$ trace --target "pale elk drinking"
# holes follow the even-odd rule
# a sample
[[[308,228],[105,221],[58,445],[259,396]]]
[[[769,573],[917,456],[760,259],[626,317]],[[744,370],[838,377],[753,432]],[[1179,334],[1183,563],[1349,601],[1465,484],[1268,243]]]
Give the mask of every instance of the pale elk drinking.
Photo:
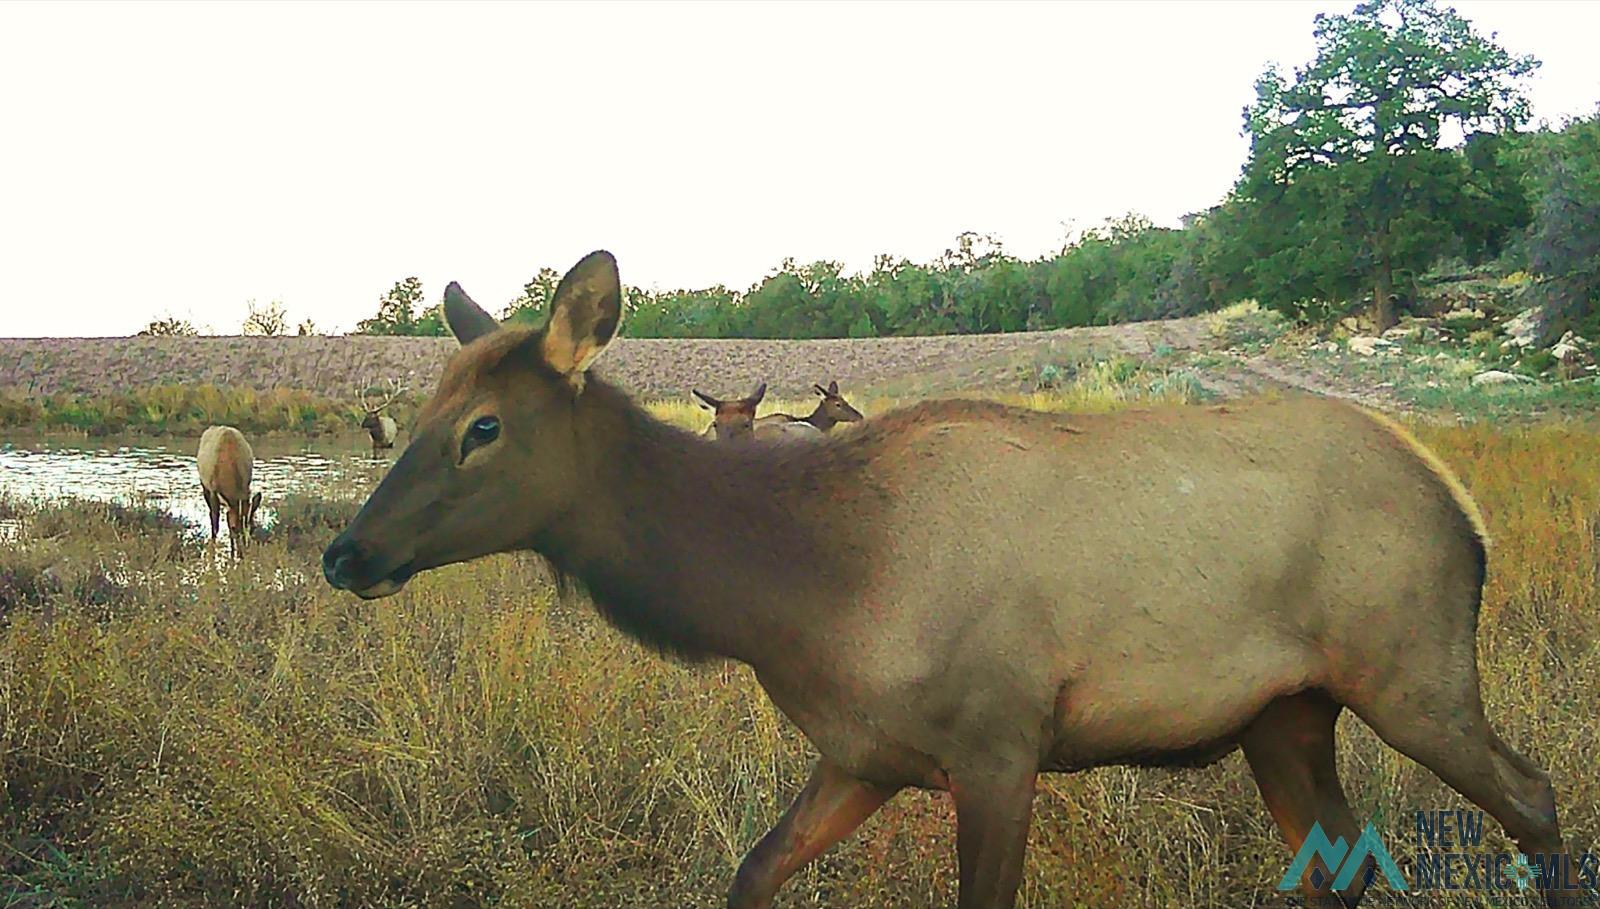
[[[780,412],[758,418],[755,422],[757,430],[766,425],[783,426],[796,423],[805,424],[823,433],[830,432],[837,424],[858,422],[864,419],[863,415],[843,397],[836,380],[825,387],[820,384],[813,384],[813,390],[821,397],[812,412],[806,418]]]
[[[360,391],[360,399],[366,415],[359,426],[368,432],[372,443],[372,457],[378,457],[380,450],[392,449],[398,436],[398,424],[386,411],[398,396],[408,389],[396,379],[390,379],[384,399],[375,404],[369,399],[367,387]]]
[[[241,557],[253,529],[255,515],[261,501],[261,492],[251,493],[253,466],[253,451],[242,433],[233,426],[217,425],[208,428],[202,434],[197,455],[197,465],[203,496],[209,510],[211,541],[215,541],[219,533],[221,513],[226,510],[231,552],[235,558]]]
[[[621,290],[613,257],[597,251],[563,277],[543,328],[501,327],[452,283],[445,295],[446,320],[462,344],[418,418],[415,439],[322,560],[327,581],[369,599],[398,593],[416,573],[498,552],[533,549],[587,588],[599,610],[627,633],[684,657],[741,660],[821,755],[789,810],[741,862],[727,902],[734,909],[768,907],[782,883],[906,787],[949,790],[954,800],[961,909],[1012,907],[1022,871],[1037,774],[1108,765],[1202,763],[1241,747],[1270,813],[1293,848],[1314,825],[1349,844],[1362,832],[1335,773],[1335,722],[1345,708],[1497,819],[1529,856],[1563,852],[1550,780],[1494,732],[1481,704],[1474,640],[1486,566],[1485,529],[1474,503],[1445,466],[1393,422],[1340,402],[1289,398],[1218,407],[1177,407],[1096,415],[1047,414],[974,401],[926,402],[885,414],[852,433],[806,445],[709,445],[654,418],[589,369],[618,329]],[[1334,879],[1317,858],[1301,885],[1324,900]],[[1338,898],[1353,905],[1367,884],[1360,872]]]

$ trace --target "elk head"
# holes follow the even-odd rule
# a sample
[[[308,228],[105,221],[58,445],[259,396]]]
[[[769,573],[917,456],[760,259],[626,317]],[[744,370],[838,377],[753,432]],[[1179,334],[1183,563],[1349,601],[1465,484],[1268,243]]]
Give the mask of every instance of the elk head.
[[[239,503],[237,507],[228,507],[227,518],[233,551],[239,553],[254,537],[255,519],[262,500],[262,493],[258,491],[252,494],[247,501]]]
[[[394,594],[417,572],[498,552],[527,548],[555,521],[582,522],[589,501],[582,492],[593,465],[585,460],[585,432],[600,431],[579,418],[586,405],[584,375],[615,335],[621,316],[620,284],[615,259],[601,250],[586,256],[565,275],[553,296],[547,321],[538,329],[502,327],[453,282],[445,292],[443,313],[461,348],[447,364],[435,394],[418,413],[411,443],[347,528],[324,550],[322,571],[330,584],[369,599]]]
[[[764,395],[767,385],[763,382],[749,395],[741,399],[722,400],[696,390],[691,391],[702,403],[704,407],[713,411],[712,434],[720,441],[729,441],[747,439],[753,435],[756,410]]]
[[[858,422],[864,419],[863,415],[845,400],[840,393],[837,381],[831,381],[827,387],[817,384],[813,386],[815,392],[821,396],[820,406],[823,416],[834,423],[849,422]]]
[[[383,432],[382,416],[398,396],[408,390],[406,386],[398,380],[390,378],[384,399],[374,404],[369,397],[368,389],[361,389],[360,399],[366,415],[359,426],[370,432]]]

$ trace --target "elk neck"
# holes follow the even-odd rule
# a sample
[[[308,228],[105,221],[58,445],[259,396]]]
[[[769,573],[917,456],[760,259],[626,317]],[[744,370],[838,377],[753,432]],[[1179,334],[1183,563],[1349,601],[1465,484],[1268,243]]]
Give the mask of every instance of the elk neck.
[[[826,414],[824,403],[819,402],[811,414],[800,421],[808,423],[823,432],[828,432],[836,425],[837,421]]]
[[[602,612],[623,630],[660,649],[688,658],[731,657],[756,667],[823,634],[827,615],[848,601],[848,593],[863,572],[860,521],[875,500],[869,485],[850,480],[864,474],[864,455],[837,447],[710,444],[651,417],[608,383],[592,378],[574,407],[575,433],[586,469],[572,514],[541,531],[530,543],[560,572],[581,582]]]

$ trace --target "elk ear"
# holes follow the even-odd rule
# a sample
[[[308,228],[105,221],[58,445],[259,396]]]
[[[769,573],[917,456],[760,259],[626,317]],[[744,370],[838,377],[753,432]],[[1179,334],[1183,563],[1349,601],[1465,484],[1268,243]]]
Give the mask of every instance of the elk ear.
[[[831,395],[838,395],[839,389],[837,380],[830,381],[827,391]]]
[[[542,333],[541,348],[545,362],[581,388],[581,377],[614,337],[621,319],[621,287],[616,261],[608,251],[595,251],[584,257],[563,277],[554,295],[548,320]]]
[[[814,384],[813,388],[817,394],[825,397],[827,394],[827,390],[823,388],[820,384]]]
[[[721,402],[714,398],[696,390],[692,390],[692,394],[702,402],[702,406],[715,410],[720,406]]]
[[[754,406],[759,404],[764,397],[767,385],[763,381],[744,401],[747,405]]]
[[[444,314],[447,325],[460,344],[464,345],[499,328],[498,322],[470,298],[455,281],[447,286],[444,295]]]

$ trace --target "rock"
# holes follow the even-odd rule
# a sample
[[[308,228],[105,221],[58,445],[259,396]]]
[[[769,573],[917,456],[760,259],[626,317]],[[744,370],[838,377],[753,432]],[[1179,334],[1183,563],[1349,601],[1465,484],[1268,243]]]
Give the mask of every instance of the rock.
[[[1589,348],[1589,342],[1569,330],[1561,338],[1551,349],[1552,355],[1559,360],[1565,360],[1579,358]]]
[[[1508,345],[1519,348],[1526,348],[1535,344],[1543,328],[1543,317],[1538,307],[1527,309],[1504,323],[1502,327],[1508,338]]]
[[[1460,307],[1444,313],[1439,317],[1444,321],[1457,321],[1482,320],[1487,317],[1481,309]]]
[[[1393,342],[1380,337],[1368,336],[1357,336],[1349,339],[1348,348],[1353,352],[1362,356],[1372,356],[1382,350],[1386,350],[1394,346]]]
[[[1557,361],[1557,372],[1563,379],[1574,379],[1594,369],[1595,359],[1591,351],[1589,341],[1568,330],[1550,351]]]
[[[1338,326],[1353,335],[1360,335],[1370,332],[1374,326],[1370,317],[1364,316],[1347,316],[1339,320]]]
[[[1533,382],[1531,378],[1500,370],[1488,370],[1472,376],[1469,382],[1472,387],[1482,386]]]
[[[1414,326],[1408,325],[1397,325],[1384,331],[1381,336],[1382,340],[1397,342],[1409,339],[1417,334],[1417,330]]]

